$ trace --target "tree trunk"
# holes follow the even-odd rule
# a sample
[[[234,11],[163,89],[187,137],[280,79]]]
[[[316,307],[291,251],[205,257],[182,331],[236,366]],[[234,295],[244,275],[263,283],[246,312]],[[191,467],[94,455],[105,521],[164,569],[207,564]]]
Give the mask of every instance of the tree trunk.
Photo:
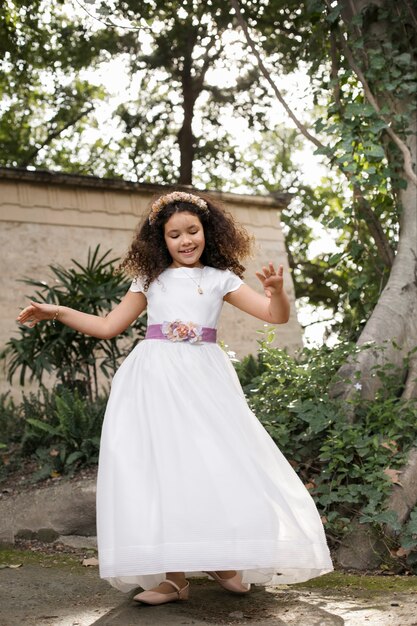
[[[417,187],[405,170],[400,173],[407,182],[407,187],[399,191],[401,211],[399,240],[398,247],[387,284],[358,341],[358,345],[370,344],[374,346],[359,353],[356,358],[345,364],[341,369],[340,375],[352,383],[339,383],[333,390],[333,395],[349,399],[358,393],[353,384],[359,377],[362,387],[360,396],[364,399],[372,399],[380,384],[373,369],[376,365],[390,363],[399,369],[399,388],[405,380],[405,398],[417,397],[417,385],[412,383],[416,375],[416,364],[412,359],[408,369],[405,360],[417,344]],[[417,157],[417,116],[415,110],[411,115],[406,137],[403,141],[407,151],[408,160],[415,176]],[[347,24],[366,6],[372,4],[369,0],[344,0],[342,13]],[[369,23],[368,28],[375,37],[375,46],[380,47],[385,40],[389,43],[388,33],[383,31],[390,26],[380,22],[375,25]],[[386,94],[393,114],[407,111],[409,103],[395,99],[392,95]]]
[[[194,40],[190,37],[187,45],[185,57],[183,63],[181,79],[182,83],[183,107],[183,121],[182,126],[178,134],[178,142],[180,150],[180,163],[179,184],[188,185],[192,185],[192,168],[195,150],[195,139],[192,129],[192,124],[196,99],[196,95],[194,85],[194,79],[192,75],[192,56],[194,45]]]
[[[392,254],[380,232],[372,225],[371,232],[384,255],[387,267],[393,264],[387,284],[358,341],[359,346],[370,343],[371,347],[361,352],[342,367],[340,372],[342,380],[331,390],[333,396],[348,399],[357,396],[357,384],[360,379],[362,399],[373,399],[380,384],[374,370],[378,364],[390,363],[399,369],[399,388],[405,379],[406,397],[410,398],[417,388],[408,376],[405,359],[417,344],[417,233],[417,188],[416,184],[417,136],[416,111],[409,115],[410,122],[403,139],[388,122],[385,132],[402,152],[398,166],[403,179],[407,181],[407,188],[399,190],[401,208],[400,233],[397,253],[392,263]],[[342,52],[363,87],[364,95],[380,117],[385,120],[379,100],[389,104],[392,116],[410,109],[409,103],[388,92],[382,94],[377,84],[377,99],[358,61],[354,57],[355,41],[365,39],[357,18],[359,13],[368,7],[382,6],[390,0],[338,0],[349,37],[342,33],[340,39]],[[260,70],[270,84],[278,99],[304,136],[319,148],[324,148],[320,141],[308,131],[291,110],[267,70],[249,33],[248,25],[241,11],[239,0],[230,0],[251,50],[257,59]],[[362,42],[358,47],[361,62],[366,66],[368,53],[372,53],[386,43],[391,46],[389,24],[376,18],[374,22],[364,20],[365,34],[372,33],[368,50]],[[414,34],[416,17],[410,6],[409,28]],[[334,10],[334,3],[324,0],[330,10]],[[362,209],[372,214],[372,208],[363,204]],[[366,18],[372,20],[373,11]],[[411,52],[415,58],[415,46]],[[415,376],[411,368],[409,376]]]
[[[401,207],[400,230],[398,247],[387,284],[358,341],[359,346],[369,343],[374,346],[359,353],[356,359],[346,363],[339,372],[342,377],[351,380],[351,384],[341,383],[333,390],[333,394],[348,399],[358,394],[352,383],[359,378],[362,384],[361,395],[362,399],[372,399],[381,383],[373,370],[377,364],[391,363],[398,368],[398,386],[404,383],[402,396],[405,401],[417,397],[417,353],[412,351],[416,349],[417,341],[417,189],[410,172],[415,175],[417,158],[417,115],[413,111],[408,129],[407,139],[403,141],[407,148],[403,178],[408,178],[407,187],[399,193]],[[409,451],[397,484],[393,484],[387,503],[387,510],[395,513],[400,524],[406,521],[417,502],[417,449],[413,448]],[[350,0],[344,3],[345,20],[349,21],[359,10],[370,4],[369,0]],[[353,551],[358,541],[358,535],[354,533],[344,539],[348,550]],[[391,100],[393,112],[404,111],[406,103]],[[388,525],[385,530],[386,537],[395,539],[396,531]],[[384,33],[379,23],[375,33],[381,42]],[[363,541],[367,538],[367,528],[362,528],[359,532]],[[339,551],[338,558],[343,557],[343,552]],[[354,419],[353,410],[350,418]],[[379,0],[376,4],[384,4]]]
[[[194,109],[194,100],[192,95],[189,94],[191,89],[188,83],[185,87],[184,84],[190,81],[183,81],[183,92],[184,96],[183,105],[184,114],[182,126],[178,134],[178,142],[180,150],[180,163],[179,184],[188,185],[192,185],[192,167],[195,149],[195,140],[192,129],[192,124]]]
[[[352,360],[344,365],[339,372],[342,378],[350,380],[353,384],[340,383],[333,389],[333,395],[347,399],[358,393],[353,383],[359,378],[362,386],[361,397],[365,399],[372,399],[380,384],[373,370],[376,365],[391,362],[402,374],[403,379],[409,374],[405,370],[405,359],[417,344],[417,191],[410,181],[406,189],[401,192],[402,211],[398,249],[387,284],[358,341],[359,346],[370,343],[372,347],[361,352]],[[416,138],[414,134],[408,142],[413,151],[414,160],[416,153]],[[406,389],[411,390],[412,380],[406,380]],[[414,378],[416,374],[410,367],[409,373]],[[407,396],[412,397],[409,390]],[[417,391],[415,384],[413,391]]]
[[[377,99],[361,67],[367,67],[368,55],[386,43],[390,49],[390,23],[376,20],[372,23],[376,7],[388,6],[389,0],[339,0],[338,3],[350,37],[342,33],[340,40],[343,54],[362,85],[364,95],[381,119],[386,121],[385,133],[401,152],[398,167],[403,179],[407,181],[407,187],[398,192],[401,208],[400,233],[397,251],[386,286],[359,339],[358,345],[370,344],[371,348],[361,351],[355,358],[348,361],[340,370],[342,381],[332,388],[333,395],[346,399],[357,397],[357,381],[361,381],[361,395],[363,399],[373,399],[380,384],[374,367],[388,362],[398,368],[398,388],[404,385],[403,399],[408,400],[417,397],[417,352],[413,353],[407,363],[406,359],[417,346],[417,185],[416,171],[417,151],[417,116],[415,111],[407,114],[410,121],[406,132],[400,136],[393,127],[392,120],[385,118],[385,109],[380,105],[390,105],[392,116],[408,109],[413,110],[408,103],[391,93],[381,93],[380,86],[376,85]],[[403,486],[394,485],[387,503],[388,510],[396,512],[401,522],[406,519],[417,500],[417,449],[411,449],[402,470]],[[258,61],[260,70],[270,84],[278,99],[303,135],[319,148],[324,148],[319,140],[303,126],[293,113],[268,72],[252,39],[238,0],[230,0],[238,21],[244,31],[248,44]],[[346,538],[346,548],[357,548],[359,538],[366,540],[372,553],[379,538],[369,542],[368,530],[365,525],[357,525],[351,536]],[[407,4],[407,24],[403,24],[406,38],[415,32],[416,15],[412,4]],[[362,27],[372,34],[371,44],[364,45]],[[364,16],[363,26],[356,18],[365,7],[370,9]],[[386,266],[391,266],[392,256],[391,251],[386,249]],[[329,11],[335,11],[335,2],[324,0]],[[385,241],[376,230],[373,234],[385,247]],[[416,47],[410,40],[412,55],[415,61]],[[354,56],[353,49],[360,59],[359,63]],[[372,208],[365,206],[367,212]]]

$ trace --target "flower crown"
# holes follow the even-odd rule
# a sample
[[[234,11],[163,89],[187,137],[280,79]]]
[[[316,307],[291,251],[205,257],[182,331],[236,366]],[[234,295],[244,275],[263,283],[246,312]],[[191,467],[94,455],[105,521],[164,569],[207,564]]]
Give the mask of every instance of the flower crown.
[[[155,222],[157,215],[165,206],[175,202],[185,202],[193,205],[200,209],[204,213],[208,212],[208,205],[206,201],[200,197],[192,194],[180,191],[176,191],[159,197],[151,206],[151,209],[149,217],[149,223],[152,224]]]

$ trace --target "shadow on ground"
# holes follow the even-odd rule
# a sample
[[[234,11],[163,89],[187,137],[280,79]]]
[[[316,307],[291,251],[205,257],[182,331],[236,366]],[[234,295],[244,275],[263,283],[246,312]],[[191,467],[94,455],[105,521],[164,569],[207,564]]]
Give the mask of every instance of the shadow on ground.
[[[356,577],[339,573],[329,575],[308,584],[283,588],[271,588],[255,587],[247,596],[238,596],[225,592],[215,582],[200,578],[193,580],[189,601],[172,603],[156,607],[138,604],[132,600],[133,593],[128,596],[121,594],[99,579],[97,568],[83,567],[78,559],[62,555],[44,557],[9,551],[0,554],[0,563],[4,564],[0,571],[0,626],[218,626],[239,624],[257,626],[417,626],[417,581],[415,577],[392,577],[384,581],[381,577]],[[9,565],[22,565],[14,569]]]

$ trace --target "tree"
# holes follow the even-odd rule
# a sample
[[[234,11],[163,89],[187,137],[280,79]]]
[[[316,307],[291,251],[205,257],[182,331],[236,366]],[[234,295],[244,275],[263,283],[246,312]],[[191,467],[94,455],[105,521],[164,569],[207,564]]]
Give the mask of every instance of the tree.
[[[204,4],[191,0],[166,3],[161,1],[140,3],[126,0],[78,2],[78,12],[69,14],[69,2],[51,3],[45,0],[33,3],[8,0],[1,24],[4,33],[2,90],[3,116],[0,126],[1,163],[7,166],[60,168],[70,172],[127,177],[142,181],[189,184],[193,183],[193,165],[203,186],[209,179],[217,161],[225,161],[232,170],[235,166],[234,144],[221,120],[224,111],[246,120],[250,127],[261,122],[267,106],[252,110],[252,98],[266,96],[253,65],[241,54],[241,36],[232,38],[230,8],[219,0]],[[97,106],[110,95],[94,82],[88,72],[111,60],[119,59],[129,69],[132,88],[131,96],[111,112],[112,125],[100,126],[96,113]],[[219,87],[213,73],[234,66],[235,76],[227,86]],[[92,22],[85,12],[80,14],[80,6],[96,18]]]
[[[224,159],[233,162],[233,150],[227,130],[221,124],[222,111],[227,107],[237,117],[245,118],[252,125],[263,116],[261,110],[254,115],[251,104],[256,89],[259,98],[264,93],[257,73],[250,62],[239,54],[239,42],[230,40],[232,18],[229,7],[219,0],[214,0],[208,4],[190,0],[169,3],[159,0],[152,3],[138,3],[131,0],[119,0],[112,5],[100,3],[101,12],[111,17],[113,23],[127,18],[132,25],[138,25],[138,29],[120,37],[122,47],[127,56],[133,83],[139,78],[138,97],[118,107],[117,114],[125,127],[122,146],[128,153],[133,172],[139,180],[148,180],[156,174],[165,181],[193,184],[193,167],[197,163],[200,170],[209,169],[214,159]],[[229,86],[218,87],[210,72],[234,65],[237,77]],[[238,51],[232,55],[230,48]]]
[[[258,26],[261,30],[266,22],[268,38],[263,30],[260,42],[267,41],[267,51],[272,47],[270,34],[271,24],[280,29],[274,40],[282,43],[283,29],[290,42],[280,48],[280,56],[293,51],[295,36],[306,45],[301,58],[308,61],[312,72],[321,79],[316,87],[321,103],[326,92],[330,100],[327,115],[316,121],[315,128],[327,137],[327,145],[302,124],[289,108],[266,68],[251,36],[237,0],[231,0],[252,50],[257,55],[261,70],[299,129],[347,178],[352,190],[353,202],[346,210],[345,221],[356,225],[356,234],[361,234],[359,223],[366,225],[373,242],[372,254],[377,253],[380,266],[388,270],[382,278],[383,288],[359,339],[360,344],[371,341],[379,345],[387,342],[384,359],[401,367],[404,358],[413,348],[417,339],[417,327],[409,312],[416,306],[417,290],[414,276],[417,255],[416,210],[416,108],[414,95],[417,87],[416,58],[417,53],[415,25],[417,14],[409,2],[402,2],[395,6],[381,0],[378,5],[364,1],[332,4],[319,0],[302,4],[271,2],[260,13]],[[378,383],[371,374],[376,354],[365,350],[359,365],[362,375],[363,397],[372,397]],[[299,29],[296,36],[294,27],[282,27],[283,14],[292,11]],[[360,255],[356,259],[358,265],[368,252],[359,240]],[[319,31],[323,42],[321,48],[317,47]],[[413,376],[412,372],[406,388],[408,394]],[[386,314],[388,310],[396,311],[395,317]],[[327,38],[322,37],[325,28],[329,34]]]
[[[417,6],[407,0],[392,3],[387,0],[311,0],[303,3],[272,1],[259,7],[257,19],[245,19],[246,5],[253,9],[253,2],[239,4],[238,0],[230,0],[250,47],[257,57],[260,70],[301,133],[346,176],[352,192],[352,204],[346,208],[344,219],[357,232],[358,240],[351,243],[350,254],[366,283],[380,281],[378,295],[365,320],[358,339],[359,347],[370,343],[373,348],[360,351],[354,360],[348,360],[339,371],[344,382],[334,387],[334,394],[346,400],[353,400],[359,383],[361,400],[374,398],[382,383],[374,370],[384,364],[397,374],[397,393],[406,399],[417,397],[417,205],[417,109]],[[308,63],[318,102],[327,105],[327,111],[315,124],[316,135],[298,120],[273,80],[263,60],[264,55],[281,58],[283,69],[293,64],[296,45],[299,59]],[[388,508],[397,514],[401,522],[405,520],[416,502],[416,449],[411,449],[403,469],[404,484],[399,493],[394,485]],[[370,255],[377,260],[373,276],[366,264]],[[249,29],[251,25],[258,32],[256,45]]]
[[[49,164],[48,155],[60,146],[54,167],[61,167],[60,155],[66,171],[76,171],[81,169],[75,161],[69,137],[80,137],[87,126],[94,124],[94,108],[105,96],[103,89],[92,84],[81,75],[84,68],[96,67],[108,51],[116,51],[116,41],[112,32],[107,30],[92,32],[87,29],[82,20],[68,14],[63,1],[53,3],[42,0],[31,2],[24,0],[9,0],[2,4],[0,15],[0,49],[1,59],[0,90],[2,102],[2,114],[0,122],[0,146],[1,162],[2,166],[25,167],[32,166],[43,167]],[[63,148],[67,139],[67,148]]]

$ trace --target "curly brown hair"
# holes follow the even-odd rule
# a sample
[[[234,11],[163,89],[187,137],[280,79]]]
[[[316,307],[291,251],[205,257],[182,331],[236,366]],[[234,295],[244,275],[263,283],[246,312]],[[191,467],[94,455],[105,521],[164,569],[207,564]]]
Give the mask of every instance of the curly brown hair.
[[[254,238],[246,230],[243,226],[236,222],[232,215],[210,199],[202,194],[197,195],[207,202],[208,211],[204,212],[192,203],[181,201],[174,201],[163,207],[157,214],[152,224],[149,223],[149,215],[140,223],[128,251],[118,269],[125,270],[129,275],[140,277],[144,282],[145,290],[166,269],[171,265],[172,259],[168,251],[164,237],[164,227],[166,222],[174,213],[186,211],[197,216],[203,226],[205,238],[205,248],[200,259],[202,264],[223,270],[229,269],[242,278],[245,267],[241,264],[242,260],[250,256],[252,252]]]

